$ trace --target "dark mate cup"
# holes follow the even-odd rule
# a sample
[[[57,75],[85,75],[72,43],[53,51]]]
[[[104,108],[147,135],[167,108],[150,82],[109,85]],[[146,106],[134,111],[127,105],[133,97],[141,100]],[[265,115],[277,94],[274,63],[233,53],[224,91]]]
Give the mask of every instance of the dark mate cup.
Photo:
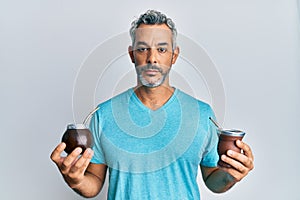
[[[242,140],[245,134],[245,132],[238,130],[231,129],[231,130],[218,129],[219,140],[217,150],[218,150],[219,158],[218,165],[221,167],[225,167],[229,168],[232,166],[226,163],[221,160],[221,155],[226,154],[227,151],[230,150],[241,153],[241,149],[236,145],[236,140]]]
[[[81,155],[87,148],[91,148],[93,146],[94,142],[92,135],[89,129],[83,124],[69,124],[67,127],[67,129],[63,135],[62,140],[62,142],[66,143],[65,153],[69,154],[77,147],[81,147],[83,151],[82,151]]]

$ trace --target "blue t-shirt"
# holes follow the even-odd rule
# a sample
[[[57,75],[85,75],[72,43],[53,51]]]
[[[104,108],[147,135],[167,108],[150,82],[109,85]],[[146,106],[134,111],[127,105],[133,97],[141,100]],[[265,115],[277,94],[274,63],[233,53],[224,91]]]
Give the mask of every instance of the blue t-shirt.
[[[210,122],[209,117],[215,118],[213,111],[209,105],[192,97],[177,89],[176,89],[171,97],[163,106],[156,110],[152,110],[146,107],[138,98],[132,88],[99,105],[100,109],[93,116],[90,127],[95,141],[94,149],[94,155],[91,161],[92,163],[105,164],[109,167],[109,179],[108,200],[159,200],[163,199],[182,200],[196,200],[201,198],[196,180],[199,164],[209,167],[213,167],[217,166],[218,157],[217,150],[217,143],[218,139],[215,127]]]

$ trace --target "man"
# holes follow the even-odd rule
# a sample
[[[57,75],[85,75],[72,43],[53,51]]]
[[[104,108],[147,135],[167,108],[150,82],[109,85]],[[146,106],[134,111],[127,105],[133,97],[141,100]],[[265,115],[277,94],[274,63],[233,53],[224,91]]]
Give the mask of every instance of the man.
[[[60,143],[52,153],[51,158],[57,165],[67,184],[78,193],[85,197],[93,197],[99,193],[104,183],[107,169],[109,169],[109,180],[108,199],[181,199],[187,199],[191,200],[200,199],[200,195],[196,179],[199,165],[205,185],[212,191],[218,193],[225,192],[247,175],[249,171],[253,169],[253,157],[250,147],[242,141],[237,141],[236,145],[242,149],[243,153],[228,151],[226,155],[222,155],[221,159],[233,167],[223,168],[217,166],[218,156],[216,149],[218,139],[215,128],[208,118],[215,118],[213,111],[209,105],[192,97],[169,85],[169,73],[171,66],[175,63],[179,53],[179,49],[176,45],[176,37],[177,33],[173,22],[163,14],[153,10],[149,10],[132,23],[130,31],[132,39],[132,45],[128,49],[131,60],[135,65],[137,76],[137,86],[126,91],[99,105],[100,109],[95,113],[91,122],[91,129],[95,142],[93,150],[87,149],[80,158],[81,148],[77,148],[65,158],[60,156],[66,146],[66,143]]]

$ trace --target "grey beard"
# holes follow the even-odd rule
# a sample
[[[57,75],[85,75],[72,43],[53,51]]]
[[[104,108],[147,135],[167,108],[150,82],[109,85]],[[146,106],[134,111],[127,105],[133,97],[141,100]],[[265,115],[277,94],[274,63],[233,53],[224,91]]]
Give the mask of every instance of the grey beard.
[[[137,71],[138,78],[142,84],[144,86],[152,88],[160,86],[165,80],[168,75],[170,70],[166,71],[168,72],[163,73],[162,69],[154,65],[147,65],[140,68],[141,69],[136,68],[136,73]],[[155,69],[159,71],[161,73],[162,77],[155,82],[153,83],[148,82],[142,75],[143,70],[144,71],[149,69]]]
[[[165,80],[168,74],[169,73],[162,74],[162,77],[155,82],[153,83],[148,82],[140,73],[138,76],[138,77],[143,86],[149,87],[152,88],[160,86]]]

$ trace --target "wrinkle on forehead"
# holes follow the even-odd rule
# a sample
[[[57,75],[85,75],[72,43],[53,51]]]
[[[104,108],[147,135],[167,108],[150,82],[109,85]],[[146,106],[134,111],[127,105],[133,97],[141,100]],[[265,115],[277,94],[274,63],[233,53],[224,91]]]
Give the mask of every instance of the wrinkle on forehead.
[[[135,38],[135,44],[140,43],[144,43],[151,47],[155,46],[158,46],[159,44],[163,44],[167,43],[169,47],[170,46],[172,45],[172,33],[170,29],[165,24],[161,25],[141,25],[139,26],[141,27],[137,28]]]

